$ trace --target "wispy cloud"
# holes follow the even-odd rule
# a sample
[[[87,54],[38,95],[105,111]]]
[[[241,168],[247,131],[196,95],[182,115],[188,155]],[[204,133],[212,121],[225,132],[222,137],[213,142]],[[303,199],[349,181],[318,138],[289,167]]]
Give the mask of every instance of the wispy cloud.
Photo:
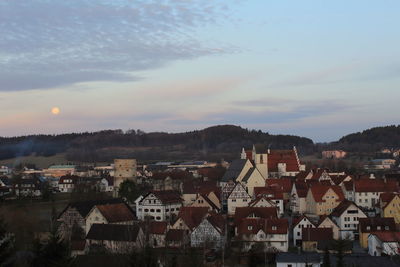
[[[159,67],[173,60],[194,58],[204,55],[227,53],[230,47],[211,47],[199,41],[193,34],[197,28],[214,22],[226,15],[225,6],[217,1],[203,0],[184,1],[176,0],[159,1],[151,0],[147,1],[141,0],[132,1],[126,0],[100,0],[96,1],[84,0],[31,0],[27,1],[3,0],[0,5],[0,79],[3,83],[0,87],[0,91],[11,91],[41,88],[50,88],[80,82],[105,80],[116,81],[124,81],[137,79],[131,72]]]

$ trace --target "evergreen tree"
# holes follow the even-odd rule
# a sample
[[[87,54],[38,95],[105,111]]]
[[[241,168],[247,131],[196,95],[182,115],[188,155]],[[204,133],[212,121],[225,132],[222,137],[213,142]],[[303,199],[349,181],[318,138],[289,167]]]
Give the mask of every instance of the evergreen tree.
[[[140,194],[139,190],[137,186],[133,181],[129,180],[124,180],[120,185],[119,191],[118,192],[119,196],[125,199],[130,203],[133,203],[137,198]]]
[[[8,234],[7,231],[7,226],[2,217],[0,217],[0,266],[7,266],[7,263],[11,264],[10,259],[14,251],[14,241],[13,237]]]
[[[36,256],[32,263],[32,267],[45,267],[49,266],[53,267],[57,267],[72,266],[72,260],[70,257],[70,251],[68,246],[61,238],[57,232],[57,230],[54,226],[51,231],[49,239],[47,243],[43,243],[38,240],[35,241],[34,246],[34,252]]]

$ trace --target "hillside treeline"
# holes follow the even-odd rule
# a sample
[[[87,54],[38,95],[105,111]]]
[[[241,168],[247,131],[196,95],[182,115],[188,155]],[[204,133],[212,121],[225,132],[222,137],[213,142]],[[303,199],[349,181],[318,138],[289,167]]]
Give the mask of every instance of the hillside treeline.
[[[223,158],[227,160],[237,158],[242,147],[249,148],[254,144],[264,144],[272,148],[289,149],[295,146],[303,153],[313,153],[314,145],[311,139],[289,135],[271,135],[266,132],[245,129],[238,126],[228,125],[208,127],[202,130],[179,133],[154,132],[146,133],[140,130],[130,130],[125,132],[121,130],[108,130],[99,132],[56,135],[35,135],[22,137],[0,138],[0,159],[5,159],[34,154],[44,156],[49,156],[59,153],[66,152],[68,161],[97,162],[111,161],[115,158],[124,158],[133,157],[148,161],[157,160],[203,159],[208,160],[219,160]]]

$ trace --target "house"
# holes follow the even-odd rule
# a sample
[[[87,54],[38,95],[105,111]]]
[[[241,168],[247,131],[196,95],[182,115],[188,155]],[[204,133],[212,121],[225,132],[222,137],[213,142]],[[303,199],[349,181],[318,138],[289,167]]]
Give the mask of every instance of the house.
[[[165,191],[152,191],[140,198],[135,201],[136,205],[136,213],[139,220],[146,220],[146,218],[157,221],[168,221],[173,220],[175,216],[179,213],[183,201],[179,192],[177,191],[167,190]]]
[[[359,221],[359,240],[361,247],[366,248],[368,248],[368,236],[373,232],[388,231],[392,232],[396,231],[396,226],[395,222],[393,218],[385,218],[376,217],[372,218],[360,218]]]
[[[371,176],[370,179],[363,179],[355,180],[354,182],[355,202],[358,206],[367,210],[373,210],[373,214],[375,211],[375,207],[379,200],[380,194],[386,192],[397,192],[398,188],[395,181],[388,181],[386,182],[382,179],[375,179],[374,176]]]
[[[208,214],[210,210],[206,207],[182,207],[179,212],[177,219],[171,226],[172,229],[180,229],[184,230],[188,233],[192,232],[193,231],[195,227],[197,227]]]
[[[276,207],[238,207],[236,210],[234,217],[234,226],[236,227],[235,232],[237,235],[237,228],[241,221],[241,220],[251,218],[260,218],[265,219],[274,218],[278,218],[278,214],[277,209]]]
[[[326,159],[341,159],[345,157],[346,157],[347,154],[348,153],[342,150],[331,150],[329,151],[322,151],[322,157]]]
[[[301,246],[302,240],[302,230],[305,228],[313,228],[317,227],[315,225],[308,217],[304,216],[299,216],[301,217],[293,218],[292,224],[293,238],[293,242],[294,246]]]
[[[329,185],[321,185],[317,184],[310,187],[308,191],[306,199],[307,205],[307,213],[318,215],[329,215],[333,210],[337,206],[344,200],[344,195],[340,187],[335,185],[327,186]]]
[[[302,231],[302,250],[310,252],[313,251],[317,252],[319,243],[323,243],[325,244],[329,242],[333,241],[333,232],[331,228],[303,228]]]
[[[373,159],[369,164],[365,165],[364,166],[365,169],[370,170],[386,170],[390,169],[395,166],[396,162],[396,160],[394,159]]]
[[[193,207],[205,207],[209,209],[207,210],[212,210],[218,212],[221,210],[221,205],[218,198],[216,196],[212,191],[210,194],[211,197],[206,196],[208,195],[203,194],[199,194],[196,199],[191,205]]]
[[[158,172],[154,172],[149,178],[149,180],[153,187],[153,190],[158,190],[156,191],[165,190],[173,190],[180,191],[182,188],[184,181],[192,177],[192,175],[190,172],[181,170],[171,170],[173,171]]]
[[[40,197],[44,188],[44,183],[45,183],[43,179],[35,177],[31,178],[21,179],[14,184],[14,192],[16,196],[21,197]]]
[[[323,258],[320,254],[316,253],[305,252],[299,253],[285,252],[287,253],[278,253],[276,256],[276,267],[321,267],[323,262]]]
[[[86,236],[86,244],[88,252],[97,251],[106,251],[110,253],[119,254],[124,254],[129,253],[136,249],[143,248],[145,245],[145,238],[144,234],[142,230],[138,224],[130,225],[106,224],[93,224]]]
[[[312,170],[312,172],[313,176],[309,179],[320,182],[326,181],[324,182],[328,182],[328,184],[333,185],[335,184],[330,175],[327,169],[316,169]]]
[[[166,247],[173,248],[184,248],[184,247],[189,245],[190,243],[190,239],[185,230],[181,229],[169,229],[167,232],[165,240],[166,240]]]
[[[102,178],[99,184],[99,188],[101,192],[113,192],[114,188],[114,178],[110,176],[107,176]]]
[[[247,207],[251,201],[251,197],[247,192],[241,183],[237,182],[235,186],[229,195],[227,199],[227,207],[228,215],[232,216],[233,215],[235,214],[235,210],[239,207]]]
[[[0,177],[0,198],[3,197],[8,196],[6,195],[11,195],[12,191],[12,184],[9,178],[4,176],[5,177]]]
[[[343,192],[345,196],[345,200],[346,199],[350,201],[355,201],[354,183],[353,181],[344,181],[341,186]]]
[[[269,206],[267,202],[264,200],[268,200],[271,204],[272,202],[276,208],[277,207],[279,215],[283,217],[284,211],[284,202],[283,195],[282,191],[278,188],[274,187],[256,187],[254,193],[255,191],[255,200],[253,200],[249,206]]]
[[[199,194],[203,194],[210,198],[216,204],[222,208],[221,199],[221,188],[217,186],[217,183],[213,181],[200,181],[196,179],[192,179],[184,182],[182,191],[183,203],[184,206],[189,206],[193,204],[197,198]],[[214,195],[216,199],[214,199],[212,195]]]
[[[250,250],[254,245],[259,244],[263,244],[265,249],[270,252],[287,252],[289,245],[289,231],[288,220],[283,218],[280,219],[276,218],[246,218],[242,219],[237,227],[237,240],[243,244],[246,251]]]
[[[226,239],[226,219],[220,214],[212,213],[203,218],[199,225],[195,226],[193,230],[190,234],[190,245],[193,247],[221,248],[225,245]]]
[[[305,166],[301,164],[295,147],[291,150],[269,150],[267,161],[268,161],[268,173],[269,177],[278,178],[285,176],[295,176],[301,171],[305,171]]]
[[[283,198],[285,201],[289,201],[290,199],[293,182],[291,178],[286,177],[282,177],[279,179],[270,179],[266,180],[266,187],[273,189],[278,192],[280,192],[283,194]]]
[[[61,176],[59,179],[58,186],[59,192],[69,193],[73,192],[78,182],[81,178],[75,175],[64,175],[66,176]]]
[[[308,188],[307,184],[303,181],[298,181],[293,183],[291,192],[290,203],[290,207],[289,207],[292,213],[297,214],[304,214],[306,211],[306,200],[308,189]]]
[[[99,205],[109,204],[124,203],[122,199],[103,199],[105,200],[100,200],[82,201],[69,203],[66,207],[60,214],[57,219],[60,224],[58,230],[61,237],[66,240],[70,240],[74,228],[79,228],[85,233],[87,233],[86,228],[86,218],[87,216],[94,206]]]
[[[378,206],[378,212],[377,212],[381,217],[390,218],[394,218],[396,224],[400,224],[400,194],[398,193],[385,192],[380,194]]]
[[[85,219],[86,223],[86,233],[88,233],[90,229],[93,224],[133,224],[136,218],[133,211],[127,204],[123,203],[116,203],[114,204],[107,204],[95,205],[87,215]]]
[[[338,240],[336,239],[340,239],[340,229],[338,225],[329,217],[325,215],[323,216],[321,216],[317,225],[317,228],[331,228],[333,232],[333,239]]]
[[[340,229],[340,239],[347,239],[354,240],[356,235],[358,234],[358,226],[360,218],[367,218],[367,216],[353,201],[344,200],[335,208],[331,214],[331,218],[337,225]]]
[[[230,194],[236,185],[237,184],[233,181],[229,181],[222,186],[224,187],[221,187],[221,198],[222,210],[226,212],[227,212],[227,206],[228,198]]]
[[[167,222],[163,222],[149,221],[150,222],[145,222],[142,226],[142,228],[144,232],[146,237],[147,243],[150,247],[157,248],[166,246],[166,235],[168,227],[168,226]]]
[[[400,254],[400,232],[380,231],[376,231],[378,232],[373,232],[369,235],[368,240],[368,253],[372,256],[391,256]]]

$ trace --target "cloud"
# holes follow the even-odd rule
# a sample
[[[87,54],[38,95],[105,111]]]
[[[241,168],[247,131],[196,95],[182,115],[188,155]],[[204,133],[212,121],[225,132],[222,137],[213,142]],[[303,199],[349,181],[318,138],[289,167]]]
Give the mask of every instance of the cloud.
[[[180,0],[154,1],[134,0],[94,0],[27,0],[23,1],[3,0],[0,4],[0,73],[0,79],[6,82],[0,86],[0,91],[28,90],[38,88],[51,88],[74,83],[99,80],[120,81],[134,80],[138,78],[127,73],[160,67],[174,60],[189,59],[206,55],[230,52],[231,47],[211,47],[198,41],[194,36],[197,29],[208,24],[217,22],[219,18],[226,16],[225,6],[217,1],[205,0],[182,1]]]

